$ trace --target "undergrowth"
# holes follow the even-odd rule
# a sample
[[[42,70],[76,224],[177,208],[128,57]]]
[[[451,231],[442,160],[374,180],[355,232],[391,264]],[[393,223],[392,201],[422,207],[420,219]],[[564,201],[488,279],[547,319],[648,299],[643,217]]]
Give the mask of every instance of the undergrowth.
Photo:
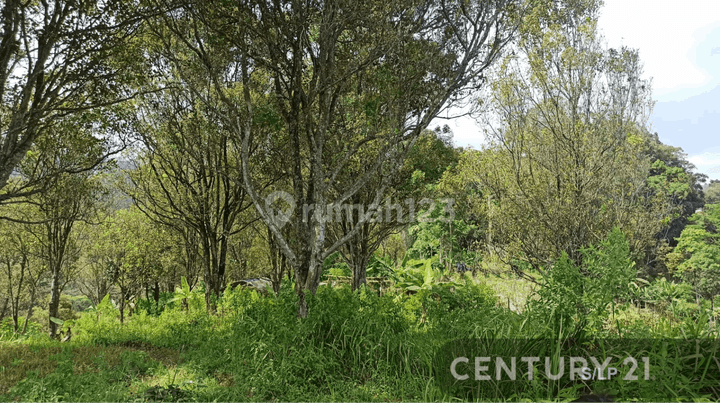
[[[169,305],[160,311],[139,311],[121,324],[116,310],[107,300],[74,321],[70,343],[55,342],[38,333],[25,336],[7,335],[0,344],[0,401],[54,402],[313,402],[502,401],[567,401],[587,392],[612,391],[618,400],[713,400],[715,394],[693,385],[692,378],[673,383],[673,388],[646,384],[627,385],[608,390],[608,383],[577,381],[558,386],[545,379],[521,382],[486,393],[452,393],[439,382],[436,361],[444,346],[465,339],[491,343],[499,351],[508,347],[500,339],[555,339],[564,344],[579,339],[573,331],[559,334],[547,320],[527,312],[517,313],[506,309],[488,285],[469,284],[457,289],[445,287],[422,289],[413,295],[393,294],[379,296],[367,288],[355,293],[348,288],[322,287],[309,298],[310,314],[306,319],[296,318],[297,298],[291,284],[284,284],[278,295],[263,296],[249,289],[228,289],[220,300],[215,314],[207,314],[202,295],[191,296],[186,311],[179,305]],[[620,308],[616,315],[624,334],[630,334],[634,325]],[[678,338],[681,325],[662,334],[637,328],[638,334]],[[529,352],[539,348],[524,347]]]

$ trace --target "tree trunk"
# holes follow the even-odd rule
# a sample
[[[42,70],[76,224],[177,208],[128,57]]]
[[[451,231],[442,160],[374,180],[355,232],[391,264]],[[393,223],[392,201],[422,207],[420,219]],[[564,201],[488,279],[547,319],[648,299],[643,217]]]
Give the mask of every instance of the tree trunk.
[[[492,235],[492,231],[493,227],[492,222],[492,204],[491,195],[488,194],[487,198],[488,214],[488,227],[486,239],[487,243],[487,248],[488,254],[491,258],[493,254],[492,240],[493,242]]]
[[[298,318],[307,318],[309,313],[309,310],[307,302],[305,298],[305,291],[301,291],[297,293],[299,298],[299,303],[297,315]]]
[[[125,292],[121,287],[120,300],[120,321],[122,325],[124,322],[124,317],[125,297]]]
[[[28,309],[26,317],[24,321],[24,322],[21,334],[26,334],[27,330],[28,322],[32,315],[33,311],[33,306],[35,302],[36,287],[33,287],[31,291],[30,303]]]
[[[306,293],[309,292],[314,295],[318,288],[322,265],[317,263],[313,264],[308,261],[310,258],[303,260],[308,262],[303,263],[301,266],[294,270],[296,274],[296,284],[295,286],[296,292],[299,298],[299,304],[297,316],[300,318],[307,318],[309,310],[306,298]]]
[[[4,318],[6,313],[9,301],[9,297],[6,297],[1,311],[0,312],[0,321]]]
[[[13,330],[16,334],[19,329],[19,304],[22,287],[24,281],[25,259],[20,263],[20,278],[18,279],[17,294],[13,291],[13,281],[11,260],[6,260],[8,281],[8,290],[10,305],[10,313],[13,324]]]
[[[49,335],[51,339],[55,339],[58,331],[58,325],[53,322],[52,318],[59,318],[60,289],[60,285],[62,280],[62,275],[58,266],[53,271],[51,285],[51,296],[49,306]]]
[[[362,256],[358,255],[354,259],[352,267],[353,271],[352,288],[353,292],[359,290],[362,286],[367,284],[367,266],[369,258]]]
[[[205,277],[205,291],[206,309],[208,313],[216,313],[216,301],[220,296],[221,289],[224,282],[225,262],[227,255],[227,240],[224,236],[219,242],[213,238],[206,238],[203,243],[204,253]]]
[[[160,290],[160,286],[158,281],[155,281],[154,286],[153,293],[153,297],[155,301],[156,305],[156,313],[160,312],[159,311],[159,306]]]
[[[268,227],[267,231],[268,237],[268,243],[272,267],[271,280],[274,291],[276,295],[279,294],[282,280],[286,269],[287,259],[278,246],[271,230]]]

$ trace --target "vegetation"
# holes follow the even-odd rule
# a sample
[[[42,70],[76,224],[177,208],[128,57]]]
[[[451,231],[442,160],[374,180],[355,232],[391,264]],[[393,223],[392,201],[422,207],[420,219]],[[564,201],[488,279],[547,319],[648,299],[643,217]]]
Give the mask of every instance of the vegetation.
[[[596,26],[601,2],[564,0],[298,2],[118,2],[5,2],[2,7],[0,138],[0,402],[225,402],[568,401],[589,393],[610,394],[615,401],[718,401],[716,297],[720,292],[720,208],[715,181],[707,187],[681,149],[664,145],[646,125],[651,95],[637,50],[606,48]],[[439,116],[464,104],[480,120],[489,142],[482,150],[455,148],[450,127],[432,127]],[[618,377],[598,379],[572,367],[578,354],[622,362],[628,355],[637,358],[619,367]],[[458,377],[482,374],[462,355],[516,357],[510,366],[496,364],[489,382]],[[536,366],[527,368],[525,356],[538,357]]]

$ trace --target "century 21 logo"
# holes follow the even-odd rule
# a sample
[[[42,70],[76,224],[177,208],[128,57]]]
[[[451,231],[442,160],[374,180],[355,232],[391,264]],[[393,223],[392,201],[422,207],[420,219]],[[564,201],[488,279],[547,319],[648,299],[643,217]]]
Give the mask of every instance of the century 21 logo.
[[[584,380],[604,380],[611,379],[618,374],[618,368],[611,366],[612,357],[607,357],[601,364],[596,357],[590,357],[590,361],[594,367],[590,367],[586,358],[582,357],[569,357],[569,379],[574,380],[578,376]],[[499,381],[504,376],[511,380],[516,380],[518,357],[509,357],[509,364],[499,355],[495,360],[494,378]],[[559,357],[556,364],[550,357],[545,357],[545,374],[549,380],[560,380],[565,375],[565,357]],[[492,362],[492,357],[474,357],[474,376],[476,381],[492,380],[492,374],[485,374],[492,372],[488,364]],[[457,369],[459,364],[467,364],[471,361],[466,357],[456,357],[450,365],[450,372],[456,380],[463,381],[470,378],[470,374],[459,374]],[[635,372],[638,367],[637,359],[628,356],[622,361],[623,366],[630,365],[629,371],[622,379],[626,381],[634,381],[639,379]],[[527,365],[527,380],[534,380],[534,364],[541,361],[540,357],[521,357],[518,361]],[[650,380],[650,365],[648,357],[642,357],[644,380]]]

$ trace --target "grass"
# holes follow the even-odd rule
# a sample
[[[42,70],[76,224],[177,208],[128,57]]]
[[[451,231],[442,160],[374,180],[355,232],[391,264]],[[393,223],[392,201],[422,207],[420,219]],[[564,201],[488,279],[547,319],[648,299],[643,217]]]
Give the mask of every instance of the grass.
[[[527,311],[519,313],[503,308],[502,301],[508,297],[520,308],[533,290],[532,283],[494,275],[479,279],[479,284],[455,292],[444,289],[423,290],[415,295],[392,294],[378,296],[370,291],[354,293],[347,288],[322,288],[309,300],[310,316],[306,319],[296,319],[296,298],[291,285],[284,285],[279,296],[264,297],[246,289],[229,290],[220,302],[217,315],[206,314],[203,296],[191,296],[187,313],[178,308],[168,308],[156,317],[140,312],[121,325],[111,305],[85,314],[76,322],[71,343],[59,343],[37,335],[0,342],[0,401],[52,402],[350,402],[569,401],[587,392],[612,391],[619,401],[717,400],[715,394],[694,382],[700,368],[714,372],[708,358],[701,351],[703,364],[692,364],[693,358],[666,356],[665,372],[683,371],[674,381],[637,384],[590,383],[576,380],[561,384],[543,378],[543,371],[536,372],[540,380],[501,384],[492,390],[452,391],[442,382],[440,356],[448,356],[447,346],[467,338],[472,345],[485,342],[494,353],[547,351],[556,358],[562,346],[576,346],[586,341],[564,338],[548,350],[535,342],[498,340],[552,338],[545,322]],[[642,310],[616,314],[621,329],[650,335],[653,330],[638,328],[646,322]],[[617,348],[651,354],[638,342],[628,342]],[[606,325],[609,334],[614,334],[612,325]]]

